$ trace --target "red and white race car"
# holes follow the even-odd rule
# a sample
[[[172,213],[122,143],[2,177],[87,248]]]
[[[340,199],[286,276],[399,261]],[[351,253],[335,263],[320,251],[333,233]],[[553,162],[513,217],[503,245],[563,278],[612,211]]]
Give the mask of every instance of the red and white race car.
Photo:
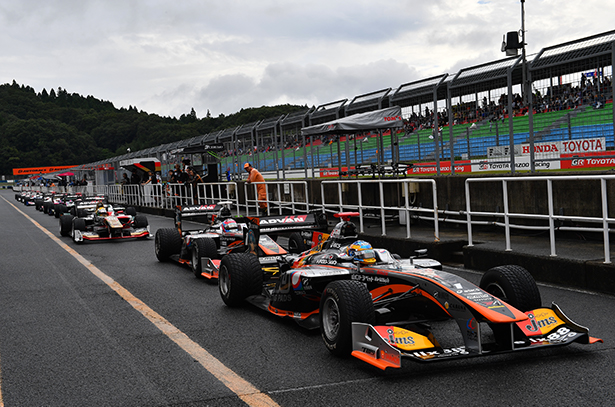
[[[80,203],[75,206],[74,211],[78,216],[70,214],[64,214],[59,217],[60,233],[61,236],[71,236],[74,242],[79,244],[85,241],[115,240],[120,239],[143,238],[148,238],[150,235],[149,225],[146,216],[142,215],[137,215],[134,207],[125,208],[120,206],[114,206],[101,201],[95,202]]]

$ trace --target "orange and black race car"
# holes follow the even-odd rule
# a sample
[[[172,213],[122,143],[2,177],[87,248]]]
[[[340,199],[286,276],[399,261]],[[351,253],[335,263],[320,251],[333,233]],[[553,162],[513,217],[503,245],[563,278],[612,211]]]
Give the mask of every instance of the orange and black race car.
[[[155,252],[158,260],[162,262],[172,260],[190,267],[197,278],[204,277],[210,279],[217,279],[220,259],[230,253],[250,252],[257,256],[263,268],[276,271],[280,256],[288,254],[287,250],[278,244],[273,238],[279,234],[308,229],[326,230],[327,224],[326,216],[318,213],[256,217],[232,216],[230,207],[233,202],[225,201],[215,204],[187,206],[177,206],[175,212],[175,228],[159,228],[155,235]],[[197,229],[189,230],[183,220],[200,219],[209,223],[204,227],[200,224]]]
[[[421,266],[415,259],[402,259],[385,249],[375,249],[368,243],[351,236],[352,230],[345,218],[319,247],[300,254],[283,256],[276,273],[272,273],[262,267],[257,257],[249,253],[230,254],[222,259],[219,269],[219,291],[224,302],[229,306],[239,306],[246,301],[277,316],[292,318],[305,328],[320,328],[322,338],[328,350],[337,355],[350,355],[381,369],[401,367],[402,358],[428,362],[489,355],[567,345],[573,343],[592,344],[603,340],[589,336],[588,329],[572,322],[555,303],[548,307],[542,307],[539,290],[531,274],[522,267],[512,265],[495,267],[484,274],[478,286],[452,273]]]

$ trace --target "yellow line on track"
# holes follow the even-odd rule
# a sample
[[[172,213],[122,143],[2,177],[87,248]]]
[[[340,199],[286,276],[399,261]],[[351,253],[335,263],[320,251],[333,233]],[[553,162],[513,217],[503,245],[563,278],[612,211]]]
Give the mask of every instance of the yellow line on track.
[[[46,234],[56,243],[76,259],[93,274],[105,283],[181,348],[197,361],[207,370],[248,405],[256,407],[262,407],[279,406],[276,402],[267,395],[261,392],[257,388],[230,369],[160,315],[103,272],[65,243],[37,222],[3,197],[1,198],[34,224],[38,228]],[[0,368],[0,407],[4,407],[1,384],[1,365]]]

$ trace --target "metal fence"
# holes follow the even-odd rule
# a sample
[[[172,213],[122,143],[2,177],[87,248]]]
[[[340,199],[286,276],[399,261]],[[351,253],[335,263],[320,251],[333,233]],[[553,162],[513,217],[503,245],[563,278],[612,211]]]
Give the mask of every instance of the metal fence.
[[[340,212],[349,211],[359,211],[359,231],[364,234],[364,218],[369,211],[375,211],[380,222],[383,237],[387,234],[387,218],[400,221],[399,223],[406,226],[406,238],[411,238],[411,218],[425,212],[430,215],[433,220],[434,235],[435,241],[439,241],[440,237],[439,230],[439,214],[437,196],[437,189],[435,180],[423,179],[400,179],[398,180],[339,180],[323,181],[321,185],[322,207],[324,211]],[[418,192],[418,184],[426,184],[430,187],[433,200],[433,208],[426,208],[415,206],[411,200],[411,195]],[[403,202],[397,205],[393,204],[394,200],[388,199],[385,193],[385,186],[392,186],[391,190],[397,190],[403,198]],[[365,190],[368,185],[377,186],[377,194],[369,198],[370,203],[366,203]],[[326,186],[332,186],[336,188],[336,193],[326,194]],[[337,202],[327,202],[325,196],[337,196]],[[354,186],[352,194],[350,191],[350,185]],[[373,187],[368,193],[373,194]]]
[[[471,178],[466,180],[465,189],[467,226],[468,234],[468,245],[473,247],[473,218],[480,217],[504,218],[504,222],[490,222],[504,228],[506,251],[512,251],[511,242],[511,229],[539,230],[548,231],[550,244],[550,256],[557,256],[555,234],[557,230],[563,231],[594,232],[602,234],[604,243],[604,263],[611,263],[610,257],[609,224],[615,223],[615,218],[609,217],[607,180],[615,180],[613,175],[597,176],[526,177],[510,178]],[[567,181],[581,181],[585,182],[596,181],[600,184],[600,196],[601,216],[564,215],[555,211],[553,187],[553,182],[564,182]],[[524,213],[511,211],[509,197],[510,185],[521,182],[544,183],[546,189],[547,205],[547,213]],[[501,185],[503,207],[501,212],[485,211],[472,211],[472,203],[471,185],[475,183],[495,183]],[[518,224],[511,223],[516,219],[521,219],[537,221],[538,225]],[[567,222],[581,222],[574,226],[556,225],[556,221]],[[582,226],[580,224],[594,224],[598,227]]]
[[[245,209],[246,214],[259,214],[259,208],[258,189],[259,185],[264,185],[267,198],[267,207],[266,212],[268,215],[276,211],[280,214],[288,210],[294,214],[298,212],[309,212],[313,207],[309,200],[309,196],[308,185],[306,181],[268,181],[262,182],[244,183],[244,193],[245,201],[242,205]]]

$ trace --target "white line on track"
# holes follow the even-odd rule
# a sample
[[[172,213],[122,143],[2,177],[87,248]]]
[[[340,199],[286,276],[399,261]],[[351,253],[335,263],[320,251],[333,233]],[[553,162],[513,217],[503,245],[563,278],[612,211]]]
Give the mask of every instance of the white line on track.
[[[262,407],[279,406],[275,401],[230,369],[164,318],[95,266],[90,262],[29,216],[3,197],[0,197],[30,221],[67,252],[76,259],[93,274],[105,283],[168,337],[202,365],[208,371],[247,404],[256,407]],[[1,366],[0,364],[0,407],[4,407],[2,395]]]

